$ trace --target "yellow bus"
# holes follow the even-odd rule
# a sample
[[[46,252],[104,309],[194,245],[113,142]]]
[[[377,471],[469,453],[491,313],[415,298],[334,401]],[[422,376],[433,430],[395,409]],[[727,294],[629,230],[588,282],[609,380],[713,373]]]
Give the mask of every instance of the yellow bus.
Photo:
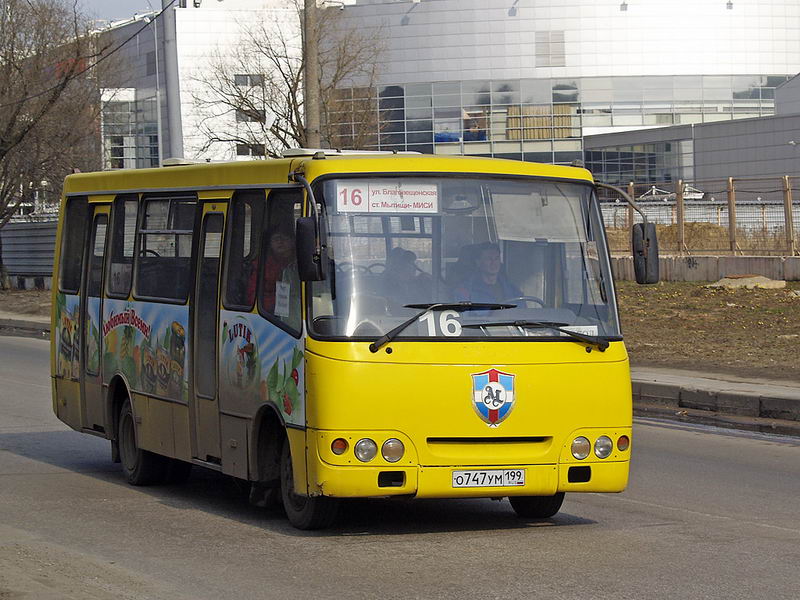
[[[629,364],[620,329],[609,255],[595,184],[585,169],[495,159],[297,150],[275,160],[178,166],[69,175],[64,184],[54,271],[51,362],[54,412],[69,427],[111,440],[112,455],[132,485],[182,481],[194,464],[251,482],[252,503],[281,503],[292,525],[309,530],[332,524],[342,499],[358,497],[509,498],[512,508],[523,518],[547,518],[559,511],[565,492],[620,492],[627,486],[632,418]],[[636,279],[645,284],[657,281],[657,248],[652,223],[634,226]]]

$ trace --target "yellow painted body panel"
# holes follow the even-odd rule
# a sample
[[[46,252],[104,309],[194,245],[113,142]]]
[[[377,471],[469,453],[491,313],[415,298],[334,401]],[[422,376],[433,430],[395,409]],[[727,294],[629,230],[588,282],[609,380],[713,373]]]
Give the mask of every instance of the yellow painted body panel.
[[[602,434],[617,440],[621,434],[631,436],[632,412],[629,364],[623,342],[613,342],[606,352],[587,352],[584,345],[567,341],[459,342],[396,342],[376,353],[370,353],[366,343],[326,342],[308,339],[306,373],[310,492],[338,496],[371,496],[411,494],[421,497],[455,497],[553,494],[557,491],[622,491],[626,486],[630,451],[616,451],[608,459],[589,458],[579,461],[571,456],[570,445],[575,436],[584,435],[593,442]],[[472,375],[492,368],[514,375],[515,404],[509,416],[496,427],[489,427],[473,409]],[[526,486],[517,488],[452,488],[452,470],[481,468],[526,469]],[[391,464],[379,455],[367,464],[358,461],[351,450],[355,443],[366,436],[379,444],[392,437],[402,440],[407,452],[401,461]],[[387,488],[377,486],[380,471],[404,471],[404,486]],[[566,481],[569,466],[591,465],[591,482],[577,484]],[[338,437],[348,441],[349,450],[339,457],[333,454],[330,443]]]

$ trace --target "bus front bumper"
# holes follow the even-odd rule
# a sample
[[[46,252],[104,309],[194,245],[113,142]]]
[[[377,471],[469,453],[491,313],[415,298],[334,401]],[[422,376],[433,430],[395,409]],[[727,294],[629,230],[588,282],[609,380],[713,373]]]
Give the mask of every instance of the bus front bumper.
[[[452,498],[526,496],[546,496],[561,492],[620,492],[624,490],[628,482],[629,461],[600,462],[594,461],[581,464],[508,465],[486,467],[452,466],[443,467],[413,466],[392,467],[386,466],[334,466],[318,460],[309,471],[309,494],[336,497],[368,497],[411,496],[419,498]],[[454,487],[453,471],[507,471],[525,471],[524,485],[514,486],[468,487]],[[571,467],[582,467],[579,477],[569,471]]]

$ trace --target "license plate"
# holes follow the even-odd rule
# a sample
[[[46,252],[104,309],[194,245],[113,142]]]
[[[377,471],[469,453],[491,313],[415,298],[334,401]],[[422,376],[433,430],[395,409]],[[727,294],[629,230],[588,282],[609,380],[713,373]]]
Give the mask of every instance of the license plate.
[[[452,472],[452,487],[456,488],[479,487],[512,487],[523,486],[525,483],[525,469],[499,469],[497,470],[461,470]]]

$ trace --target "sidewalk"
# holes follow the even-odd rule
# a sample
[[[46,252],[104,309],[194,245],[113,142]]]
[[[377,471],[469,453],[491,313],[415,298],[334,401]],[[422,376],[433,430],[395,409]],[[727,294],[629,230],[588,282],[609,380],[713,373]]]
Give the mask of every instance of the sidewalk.
[[[50,330],[50,317],[48,316],[11,313],[4,311],[0,311],[0,334],[7,335],[21,335],[29,337],[45,338],[49,336]]]
[[[666,368],[631,367],[634,407],[636,414],[683,419],[785,434],[800,435],[800,382],[753,378],[744,378],[733,375],[690,371]]]
[[[666,368],[635,367],[631,369],[634,410],[637,415],[666,418],[793,435],[800,435],[800,382],[740,377],[733,375],[699,372]],[[0,312],[0,334],[40,337],[49,337],[50,326],[49,317]]]

